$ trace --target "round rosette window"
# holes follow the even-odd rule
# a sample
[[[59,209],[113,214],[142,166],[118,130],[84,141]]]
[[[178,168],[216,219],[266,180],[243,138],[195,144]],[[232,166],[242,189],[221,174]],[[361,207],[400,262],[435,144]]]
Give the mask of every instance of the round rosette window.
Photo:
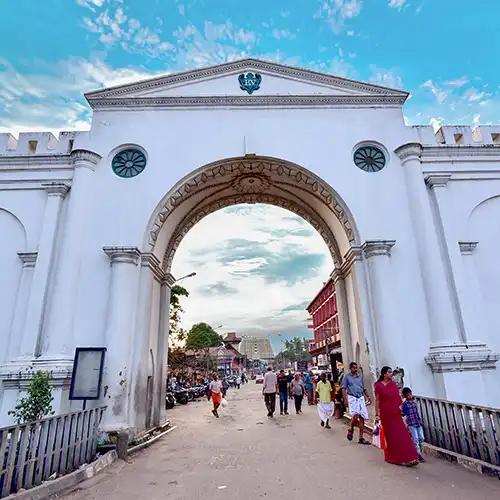
[[[124,178],[129,178],[137,176],[145,169],[146,163],[146,159],[145,155],[141,150],[133,148],[128,148],[117,153],[112,160],[112,170],[117,175]]]
[[[363,170],[367,172],[377,172],[381,170],[385,166],[386,162],[386,158],[384,152],[379,148],[375,146],[368,145],[359,147],[354,153],[353,159],[356,166]]]

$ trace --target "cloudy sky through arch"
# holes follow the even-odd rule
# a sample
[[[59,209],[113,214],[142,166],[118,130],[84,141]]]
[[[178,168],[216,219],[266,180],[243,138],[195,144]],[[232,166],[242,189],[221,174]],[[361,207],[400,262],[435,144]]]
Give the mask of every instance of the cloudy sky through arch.
[[[190,296],[184,303],[183,327],[188,328],[194,323],[204,320],[215,327],[223,325],[222,331],[236,331],[240,334],[272,336],[275,349],[279,346],[278,332],[285,336],[310,336],[305,308],[333,270],[333,262],[325,242],[312,226],[300,217],[282,208],[261,204],[242,204],[222,209],[209,215],[194,226],[182,241],[174,258],[172,272],[177,278],[196,270],[197,276],[181,282],[190,292]]]

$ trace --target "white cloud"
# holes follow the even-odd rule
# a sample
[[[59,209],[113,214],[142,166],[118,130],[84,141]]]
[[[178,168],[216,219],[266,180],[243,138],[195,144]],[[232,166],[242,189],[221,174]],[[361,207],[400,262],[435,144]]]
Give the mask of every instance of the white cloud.
[[[315,18],[325,19],[335,33],[340,33],[344,28],[346,19],[354,18],[360,14],[362,5],[362,0],[321,0],[319,8],[314,15]]]
[[[90,61],[82,58],[70,58],[54,64],[43,64],[36,68],[36,72],[22,73],[6,60],[0,58],[0,120],[2,124],[1,130],[15,132],[31,130],[36,131],[42,130],[53,131],[88,128],[90,120],[90,109],[85,103],[83,97],[84,92],[102,87],[121,84],[148,77],[152,75],[144,71],[127,68],[113,68],[99,60]]]
[[[395,8],[400,9],[404,6],[407,0],[389,0],[388,6],[391,8]]]
[[[372,74],[368,81],[379,85],[397,89],[403,89],[403,84],[402,80],[400,76],[395,70],[380,68],[372,64],[370,67]]]
[[[303,305],[313,298],[331,271],[332,263],[327,247],[319,235],[312,227],[284,209],[259,204],[255,205],[241,205],[213,213],[198,223],[186,236],[181,243],[173,261],[173,276],[181,276],[196,270],[197,276],[183,282],[191,294],[183,303],[184,310],[183,327],[188,329],[196,322],[205,321],[215,326],[223,324],[223,331],[234,330],[241,334],[267,335],[279,332],[283,333],[301,330],[307,335],[306,320],[308,315]],[[324,257],[320,267],[303,269],[300,278],[287,283],[266,274],[270,264],[268,258],[269,253],[279,262],[289,257],[291,247],[302,255],[320,255]],[[250,242],[264,251],[262,255],[250,245],[235,248],[227,245],[237,241]],[[221,261],[221,253],[230,256],[229,262]],[[216,290],[226,291],[223,297],[217,295]],[[279,236],[272,233],[278,229]],[[248,255],[244,255],[245,250],[249,250]]]
[[[468,77],[464,76],[461,77],[454,80],[448,80],[444,82],[444,84],[450,87],[456,88],[460,88],[467,84],[470,81]]]
[[[117,44],[123,49],[131,53],[140,53],[145,54],[151,57],[158,57],[174,51],[174,46],[169,42],[161,39],[159,35],[159,30],[155,30],[143,25],[138,19],[127,16],[122,6],[113,6],[114,10],[110,9],[101,10],[95,17],[84,17],[83,22],[85,27],[89,30],[99,35],[100,42],[109,47],[111,47]]]
[[[292,39],[296,38],[296,35],[290,31],[286,29],[280,29],[274,28],[272,31],[272,35],[275,39],[279,40],[284,39]]]
[[[235,27],[231,21],[227,20],[225,23],[217,24],[207,20],[204,25],[204,34],[208,41],[217,41],[221,40],[226,41],[230,41],[238,45],[243,45],[250,46],[254,45],[257,39],[257,35],[255,32]]]
[[[473,102],[482,101],[486,98],[492,95],[486,92],[477,90],[477,89],[473,87],[469,89],[464,93],[464,98],[466,98],[469,102]]]
[[[431,80],[428,80],[422,84],[422,88],[429,90],[435,97],[438,104],[442,104],[447,98],[448,96],[448,92],[437,85]]]
[[[96,11],[96,8],[100,8],[104,4],[105,0],[76,0],[76,3],[81,6],[89,9],[94,12]]]

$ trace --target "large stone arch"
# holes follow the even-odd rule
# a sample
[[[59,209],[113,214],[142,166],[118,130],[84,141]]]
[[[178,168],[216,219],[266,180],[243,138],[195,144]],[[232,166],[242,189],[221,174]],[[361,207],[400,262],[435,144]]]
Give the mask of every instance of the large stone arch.
[[[278,158],[250,155],[223,159],[201,167],[185,177],[166,194],[157,207],[150,220],[144,244],[145,250],[154,253],[162,262],[163,271],[169,272],[175,252],[183,238],[192,227],[206,215],[225,207],[242,203],[265,203],[279,206],[287,209],[302,217],[313,225],[326,242],[336,267],[341,265],[343,256],[351,246],[359,244],[359,235],[353,218],[346,204],[331,186],[310,171],[294,163]]]

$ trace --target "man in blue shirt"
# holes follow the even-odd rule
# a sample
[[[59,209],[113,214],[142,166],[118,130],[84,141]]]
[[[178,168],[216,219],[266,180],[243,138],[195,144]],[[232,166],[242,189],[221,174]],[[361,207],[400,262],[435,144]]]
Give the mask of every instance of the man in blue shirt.
[[[349,408],[352,417],[350,429],[348,430],[347,439],[352,442],[354,431],[354,426],[359,426],[359,443],[365,445],[371,444],[363,437],[365,421],[368,419],[368,412],[366,406],[370,401],[367,391],[364,386],[363,376],[358,371],[358,364],[352,361],[349,366],[350,372],[344,375],[341,386],[343,393],[344,405]]]
[[[303,379],[308,401],[308,405],[312,405],[313,403],[313,389],[314,389],[312,376],[312,372],[307,373],[307,372],[303,375]]]

